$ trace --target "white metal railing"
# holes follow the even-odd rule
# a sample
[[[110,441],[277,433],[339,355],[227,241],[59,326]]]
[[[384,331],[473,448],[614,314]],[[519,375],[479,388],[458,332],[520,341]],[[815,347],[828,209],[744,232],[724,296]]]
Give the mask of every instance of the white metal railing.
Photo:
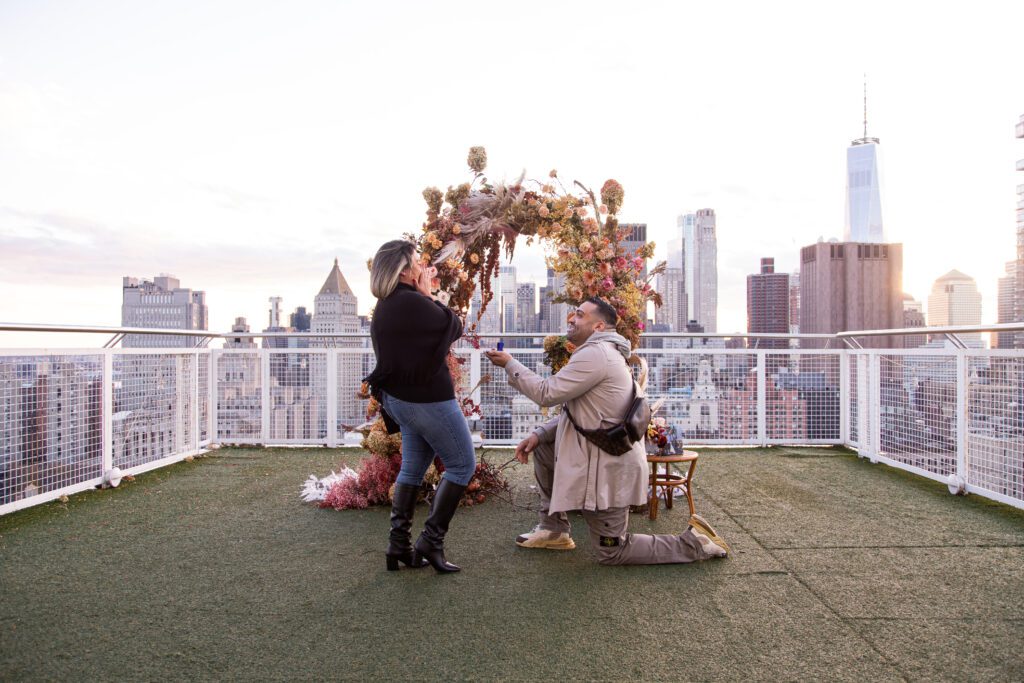
[[[701,445],[842,444],[864,456],[944,483],[954,492],[971,492],[1024,508],[1024,350],[970,349],[959,335],[988,331],[1024,331],[1024,324],[983,327],[934,328],[791,337],[804,343],[835,348],[726,348],[725,338],[747,335],[647,334],[639,353],[648,361],[650,399],[664,399],[663,413],[678,444]],[[360,443],[352,428],[365,421],[365,403],[355,396],[360,382],[375,362],[365,335],[334,335],[333,346],[305,338],[314,348],[241,348],[0,350],[0,514],[103,484],[113,474],[134,474],[182,460],[215,444],[315,445],[335,446]],[[464,343],[455,350],[463,362],[462,387],[483,407],[484,419],[470,422],[488,445],[515,444],[547,417],[547,413],[509,388],[503,372],[491,367],[480,350]],[[864,349],[855,340],[885,334],[948,335],[951,341],[943,348]],[[548,374],[535,334],[504,335],[507,350],[538,374]],[[753,335],[750,344],[779,344],[790,335]],[[140,331],[120,328],[88,328],[116,336]],[[205,339],[262,335],[191,333]]]

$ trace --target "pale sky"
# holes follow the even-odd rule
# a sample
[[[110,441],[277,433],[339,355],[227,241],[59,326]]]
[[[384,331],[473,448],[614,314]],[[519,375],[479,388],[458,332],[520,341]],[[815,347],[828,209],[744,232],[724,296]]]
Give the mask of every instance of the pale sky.
[[[311,304],[336,255],[364,313],[372,304],[365,262],[382,242],[419,229],[423,216],[422,188],[464,182],[467,147],[487,146],[490,178],[542,177],[551,169],[595,187],[611,176],[625,185],[624,220],[646,222],[663,259],[678,215],[709,206],[719,217],[719,330],[745,330],[745,275],[756,272],[760,256],[775,256],[778,271],[796,268],[800,246],[843,235],[845,148],[862,133],[862,79],[868,73],[870,134],[882,140],[884,222],[889,240],[904,242],[904,290],[925,302],[933,280],[954,267],[976,278],[984,299],[983,322],[995,322],[997,278],[1014,255],[1016,188],[1024,179],[1014,168],[1024,149],[1013,130],[1024,111],[1024,3],[909,3],[465,2],[71,2],[2,0],[0,9],[0,321],[119,325],[122,276],[177,275],[184,286],[207,291],[211,330],[227,331],[236,315],[263,329],[270,296],[283,296],[285,312]],[[514,261],[522,279],[543,279],[541,251],[522,248]]]

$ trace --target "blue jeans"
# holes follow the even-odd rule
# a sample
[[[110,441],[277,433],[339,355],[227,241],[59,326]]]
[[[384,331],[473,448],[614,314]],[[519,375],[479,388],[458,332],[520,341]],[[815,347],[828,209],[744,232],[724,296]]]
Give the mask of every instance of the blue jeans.
[[[419,487],[435,455],[439,456],[445,468],[444,478],[461,486],[467,485],[475,472],[476,458],[471,436],[466,420],[456,400],[428,403],[415,403],[403,401],[384,393],[383,405],[388,414],[401,426],[402,444],[402,462],[397,483]]]

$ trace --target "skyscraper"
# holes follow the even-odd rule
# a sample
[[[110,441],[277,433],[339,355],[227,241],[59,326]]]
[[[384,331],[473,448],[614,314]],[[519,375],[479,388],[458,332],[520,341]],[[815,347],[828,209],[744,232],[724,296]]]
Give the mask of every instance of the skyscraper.
[[[902,328],[903,324],[902,287],[902,244],[879,244],[819,242],[801,249],[801,270],[800,333],[805,334],[832,334],[843,331]],[[888,337],[873,337],[860,340],[865,347],[890,348],[903,346],[898,340]],[[802,340],[802,347],[821,347],[821,343]]]
[[[655,310],[656,323],[667,326],[671,332],[684,332],[688,317],[688,312],[686,306],[686,298],[685,283],[682,268],[669,267],[657,277],[656,290],[662,295],[662,306]]]
[[[290,331],[282,324],[281,303],[283,298],[274,296],[269,298],[270,308],[268,311],[268,326],[263,331],[266,333],[277,333]],[[262,342],[263,348],[288,348],[290,339],[283,337],[263,337]]]
[[[697,210],[694,229],[693,282],[694,287],[692,305],[688,309],[691,320],[696,320],[708,334],[717,332],[717,244],[716,217],[713,208]]]
[[[307,332],[310,330],[311,322],[311,316],[305,307],[301,306],[296,308],[294,312],[289,317],[289,326],[298,332]]]
[[[328,334],[359,333],[359,323],[357,311],[357,299],[340,270],[338,260],[335,258],[333,266],[323,285],[314,300],[314,312],[311,322],[312,332]],[[315,346],[351,346],[351,343],[343,343],[327,338],[317,340]]]
[[[909,294],[903,293],[904,328],[926,327],[926,323],[923,304],[915,299]],[[922,334],[918,335],[905,335],[903,338],[904,348],[917,348],[923,346],[927,343],[927,335]]]
[[[206,330],[208,325],[208,312],[205,299],[205,292],[181,288],[179,279],[167,274],[161,274],[151,281],[127,276],[123,278],[123,291],[121,325],[127,327],[159,328],[191,330]],[[196,341],[194,337],[175,335],[127,335],[121,345],[126,348],[150,348],[189,347],[194,346]]]
[[[551,300],[549,307],[546,331],[553,333],[564,333],[567,328],[567,319],[569,307],[566,303],[556,303]],[[565,279],[563,275],[550,268],[547,271],[547,296],[549,300],[554,297],[563,294],[565,290]]]
[[[789,278],[788,273],[776,273],[774,269],[774,258],[761,258],[760,273],[747,276],[747,332],[752,333],[777,333],[786,334],[789,330],[789,301],[790,297]],[[788,348],[788,339],[761,339],[751,340],[751,345],[760,348]]]
[[[477,286],[474,291],[470,304],[470,315],[467,322],[470,327],[475,326],[474,331],[479,334],[492,334],[501,332],[501,294],[500,277],[496,273],[490,283],[490,290],[493,295],[485,310],[481,316],[482,301],[483,297],[481,287]]]
[[[881,191],[881,159],[880,142],[878,138],[867,136],[867,100],[865,83],[864,108],[864,136],[853,141],[847,151],[846,209],[845,220],[844,242],[875,243],[883,243],[885,239],[882,216]]]
[[[497,294],[500,298],[501,332],[513,332],[517,331],[516,315],[518,291],[517,272],[515,267],[510,265],[500,265],[499,270],[499,277],[500,289]]]
[[[934,282],[928,301],[928,321],[931,326],[960,326],[981,324],[982,303],[975,279],[957,270],[951,270]],[[980,333],[961,335],[968,339],[980,340]]]
[[[800,332],[800,272],[799,269],[790,275],[789,288],[790,326],[790,333],[797,334]]]
[[[538,296],[538,331],[548,333],[551,329],[551,304],[549,292],[549,288],[546,284],[539,287]]]
[[[314,299],[314,311],[311,321],[311,332],[326,334],[352,334],[360,332],[360,324],[357,312],[357,299],[341,272],[336,257],[333,266],[319,292]],[[364,418],[363,406],[352,394],[339,394],[338,407],[338,424],[327,425],[326,412],[318,409],[309,429],[313,438],[326,438],[331,430],[335,436],[339,435],[340,424],[360,424]],[[373,358],[371,354],[343,353],[337,357],[338,387],[359,386],[361,379],[372,370]],[[311,395],[326,396],[326,359],[318,354],[310,357],[310,382],[314,387]],[[363,345],[359,338],[349,338],[324,337],[311,339],[310,347],[359,347]]]
[[[538,332],[539,328],[537,320],[536,297],[536,286],[534,282],[525,282],[517,284],[516,313],[516,331],[521,332]]]
[[[696,226],[696,214],[692,213],[678,216],[677,223],[680,233],[678,248],[681,249],[678,256],[680,260],[684,278],[684,285],[688,315],[695,314],[694,297],[695,288],[694,275],[695,270],[693,260],[696,249],[694,238]],[[670,260],[674,254],[674,246],[670,244]]]
[[[997,323],[1008,323],[1017,321],[1016,312],[1018,260],[1006,262],[1005,271],[1005,276],[998,279],[998,294]],[[994,348],[1009,349],[1015,348],[1015,341],[1017,334],[1009,332],[996,334],[993,343]]]
[[[1016,291],[1014,299],[1014,322],[1024,321],[1024,183],[1017,185],[1016,234],[1017,255],[1016,278]],[[1024,115],[1020,116],[1020,121],[1016,124],[1015,133],[1017,139],[1024,139]],[[1014,344],[1016,348],[1024,348],[1024,332],[1017,332]],[[1016,164],[1016,169],[1024,172],[1024,159],[1019,159]]]
[[[230,337],[224,341],[224,348],[244,348],[255,349],[256,345],[253,338],[249,337]],[[245,317],[236,317],[231,329],[235,333],[250,333],[250,328]]]

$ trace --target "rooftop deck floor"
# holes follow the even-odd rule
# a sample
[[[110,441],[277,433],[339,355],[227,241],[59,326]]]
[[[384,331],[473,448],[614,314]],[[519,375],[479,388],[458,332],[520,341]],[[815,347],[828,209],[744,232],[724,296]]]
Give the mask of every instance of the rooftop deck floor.
[[[320,449],[230,449],[141,476],[117,490],[91,492],[0,518],[0,677],[4,680],[454,679],[725,680],[745,679],[1020,680],[1024,669],[1024,512],[976,497],[955,498],[937,484],[858,459],[840,449],[706,450],[697,469],[696,506],[732,544],[732,558],[692,565],[603,568],[590,559],[585,526],[575,517],[576,552],[521,550],[511,540],[534,523],[533,513],[497,500],[458,512],[449,537],[449,557],[464,567],[458,575],[438,576],[432,570],[385,572],[383,559],[388,510],[337,512],[302,503],[296,495],[305,477],[357,460],[361,452]],[[684,504],[653,522],[634,514],[633,531],[681,532],[686,519]],[[533,504],[530,469],[512,469],[517,503]],[[509,454],[491,451],[492,461],[503,462]]]

